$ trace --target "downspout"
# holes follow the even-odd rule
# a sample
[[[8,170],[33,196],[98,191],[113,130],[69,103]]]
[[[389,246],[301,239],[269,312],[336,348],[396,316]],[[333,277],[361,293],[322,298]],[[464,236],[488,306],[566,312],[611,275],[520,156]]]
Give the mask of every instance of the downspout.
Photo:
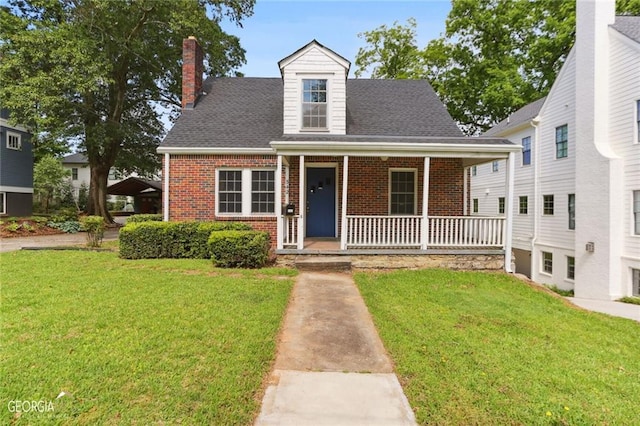
[[[533,226],[533,234],[531,242],[531,263],[530,268],[531,270],[530,275],[533,280],[534,271],[537,270],[533,260],[537,260],[537,257],[535,253],[535,247],[538,238],[539,222],[539,209],[540,191],[539,184],[540,162],[540,157],[539,153],[540,149],[540,136],[539,132],[540,119],[539,115],[530,121],[531,126],[534,128],[534,143],[532,148],[534,151],[534,189],[533,212],[534,217]]]
[[[165,163],[164,178],[164,190],[163,197],[164,195],[163,221],[169,221],[169,180],[170,158],[170,154],[165,152],[164,165]]]

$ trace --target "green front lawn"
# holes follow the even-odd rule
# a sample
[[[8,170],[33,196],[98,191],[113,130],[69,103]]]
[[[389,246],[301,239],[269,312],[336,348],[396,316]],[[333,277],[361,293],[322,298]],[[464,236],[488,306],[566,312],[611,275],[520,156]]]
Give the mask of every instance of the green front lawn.
[[[640,393],[640,323],[583,311],[568,306],[563,300],[531,287],[509,276],[497,274],[428,270],[356,275],[356,280],[386,347],[394,361],[399,378],[420,424],[485,425],[528,424],[586,425],[597,424],[637,424],[640,414],[637,400]]]
[[[293,272],[280,269],[268,269],[256,271],[214,270],[208,260],[152,260],[128,261],[117,258],[117,253],[65,251],[31,251],[0,254],[2,293],[0,367],[0,423],[35,424],[67,423],[78,424],[246,424],[251,423],[260,406],[261,386],[275,356],[276,337],[293,283]],[[24,412],[20,415],[10,412],[10,402],[17,401],[45,401],[42,411]],[[56,400],[61,391],[69,394]]]

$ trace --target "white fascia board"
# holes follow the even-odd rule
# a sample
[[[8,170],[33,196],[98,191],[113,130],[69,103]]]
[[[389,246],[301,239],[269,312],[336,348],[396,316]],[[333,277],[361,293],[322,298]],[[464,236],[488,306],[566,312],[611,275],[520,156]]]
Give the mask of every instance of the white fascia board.
[[[640,51],[640,43],[632,39],[625,34],[622,33],[618,31],[618,30],[611,26],[609,26],[609,33],[611,34],[623,43],[632,48],[638,51]]]
[[[10,124],[8,120],[3,118],[0,118],[0,124],[1,126],[27,133],[31,133],[28,129],[23,126]]]
[[[274,150],[270,148],[235,148],[231,147],[227,148],[209,147],[157,147],[157,153],[162,154],[175,154],[192,155],[205,154],[228,155],[249,155],[253,154],[262,155],[274,155],[276,154]]]
[[[22,187],[10,186],[0,186],[0,192],[13,193],[30,193],[30,194],[34,193],[34,192],[33,188]]]
[[[301,57],[307,53],[311,50],[316,49],[320,51],[325,55],[335,62],[341,65],[344,69],[349,69],[350,65],[349,61],[339,56],[335,53],[331,51],[327,50],[327,48],[316,43],[311,42],[300,51],[290,55],[282,60],[278,64],[281,71],[290,64]]]
[[[330,155],[335,154],[357,156],[378,156],[401,157],[412,156],[486,158],[507,158],[510,152],[521,152],[522,147],[518,145],[505,145],[449,144],[431,143],[427,144],[421,143],[396,143],[374,142],[366,143],[340,142],[279,141],[278,141],[272,141],[270,144],[279,155]]]

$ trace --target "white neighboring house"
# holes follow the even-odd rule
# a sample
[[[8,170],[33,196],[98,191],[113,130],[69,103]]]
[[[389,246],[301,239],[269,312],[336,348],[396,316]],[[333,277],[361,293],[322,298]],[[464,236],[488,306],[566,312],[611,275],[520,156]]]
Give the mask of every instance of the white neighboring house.
[[[88,161],[85,155],[80,153],[66,155],[62,160],[63,167],[71,171],[70,179],[74,192],[74,196],[78,198],[79,190],[83,183],[84,183],[88,189],[90,182],[90,169]],[[121,174],[113,167],[110,169],[107,186],[110,186],[123,180],[128,177]],[[111,195],[107,196],[109,201],[116,201],[116,196]]]
[[[577,5],[577,21],[576,42],[547,97],[527,105],[488,131],[485,135],[504,137],[523,146],[520,162],[515,171],[513,244],[517,271],[527,274],[536,282],[574,290],[576,297],[606,300],[640,294],[640,17],[616,16],[614,1],[579,1]],[[504,196],[505,164],[503,160],[472,167],[470,191],[472,215],[492,216],[498,213]]]

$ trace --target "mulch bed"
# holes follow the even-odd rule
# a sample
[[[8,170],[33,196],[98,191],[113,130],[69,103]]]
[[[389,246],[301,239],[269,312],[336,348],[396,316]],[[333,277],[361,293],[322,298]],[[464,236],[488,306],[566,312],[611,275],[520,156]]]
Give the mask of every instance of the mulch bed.
[[[52,235],[63,234],[64,232],[58,229],[48,227],[46,224],[34,222],[27,219],[21,219],[14,222],[10,222],[3,220],[3,222],[0,226],[0,238],[11,238],[24,237],[48,235]],[[17,230],[11,229],[13,223],[19,224],[20,226]],[[24,223],[28,226],[23,227]]]

